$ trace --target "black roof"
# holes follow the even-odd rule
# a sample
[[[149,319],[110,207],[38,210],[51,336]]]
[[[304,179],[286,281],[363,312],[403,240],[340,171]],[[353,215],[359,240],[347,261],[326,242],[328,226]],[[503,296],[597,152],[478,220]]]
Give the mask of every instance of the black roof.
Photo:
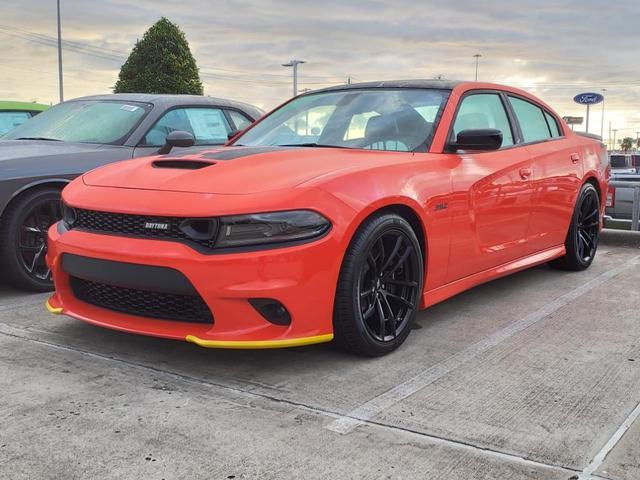
[[[440,89],[451,90],[458,85],[467,82],[445,79],[441,80],[435,79],[415,79],[411,80],[396,80],[378,81],[350,84],[346,84],[329,87],[311,91],[310,90],[309,94],[313,93],[354,89],[385,88],[411,88]]]

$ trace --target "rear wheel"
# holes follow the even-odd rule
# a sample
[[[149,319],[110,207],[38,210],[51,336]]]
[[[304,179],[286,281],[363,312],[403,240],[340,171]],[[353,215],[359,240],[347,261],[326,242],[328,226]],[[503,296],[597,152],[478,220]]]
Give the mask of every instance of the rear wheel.
[[[17,199],[7,210],[3,216],[0,227],[0,260],[9,283],[19,288],[40,292],[49,291],[53,289],[51,273],[45,262],[45,258],[47,251],[47,232],[50,226],[61,218],[60,197],[60,190],[53,187],[34,190],[26,193]]]
[[[591,183],[587,183],[581,188],[565,243],[566,252],[565,256],[551,262],[552,266],[560,269],[578,271],[588,268],[594,260],[598,245],[600,229],[600,199],[596,189]]]
[[[334,330],[336,342],[340,347],[350,352],[367,356],[379,356],[391,352],[403,343],[409,334],[419,303],[422,291],[423,263],[420,246],[415,234],[408,222],[396,214],[381,214],[369,219],[358,229],[345,255],[337,288],[334,312]]]

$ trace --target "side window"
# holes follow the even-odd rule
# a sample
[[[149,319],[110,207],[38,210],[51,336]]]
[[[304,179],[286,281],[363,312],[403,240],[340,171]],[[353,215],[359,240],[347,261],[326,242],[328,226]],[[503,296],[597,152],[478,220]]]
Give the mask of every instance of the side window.
[[[31,118],[31,113],[24,111],[0,111],[0,136],[4,134],[15,127],[19,126]]]
[[[207,108],[194,107],[190,108],[178,108],[168,111],[165,115],[160,118],[143,139],[143,145],[148,146],[162,146],[165,142],[165,138],[170,132],[178,130],[182,131],[186,131],[194,135],[196,145],[211,145],[222,144],[227,141],[231,128],[221,109],[215,108]]]
[[[227,110],[227,114],[228,113],[237,130],[242,130],[254,122],[248,118],[244,115],[234,110]]]
[[[352,116],[351,120],[347,129],[344,135],[343,140],[348,140],[361,139],[365,137],[365,133],[367,124],[370,118],[380,115],[377,112],[371,111],[369,112],[359,113]]]
[[[552,115],[545,111],[544,114],[553,138],[562,136],[556,120],[555,119]]]
[[[460,106],[454,123],[453,130],[455,137],[462,130],[470,129],[493,128],[501,131],[503,135],[503,140],[502,147],[510,146],[514,144],[513,135],[507,114],[499,94],[485,93],[470,95],[464,98]]]
[[[541,108],[529,102],[516,97],[509,97],[520,126],[525,144],[526,143],[544,140],[551,138],[551,133],[543,112]]]

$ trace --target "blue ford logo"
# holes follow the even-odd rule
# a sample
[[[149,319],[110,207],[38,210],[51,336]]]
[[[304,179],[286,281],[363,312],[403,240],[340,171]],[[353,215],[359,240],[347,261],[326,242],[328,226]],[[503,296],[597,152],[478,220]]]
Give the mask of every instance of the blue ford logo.
[[[597,104],[603,101],[604,99],[603,95],[596,93],[586,92],[588,93],[583,93],[579,94],[574,97],[574,101],[579,104],[586,105],[592,105]]]

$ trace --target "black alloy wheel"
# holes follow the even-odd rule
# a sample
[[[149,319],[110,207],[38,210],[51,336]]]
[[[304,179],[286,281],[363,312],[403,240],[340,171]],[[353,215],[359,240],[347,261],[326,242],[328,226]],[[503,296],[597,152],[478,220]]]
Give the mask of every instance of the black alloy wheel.
[[[595,257],[599,240],[601,220],[600,198],[596,189],[591,183],[585,183],[580,190],[565,243],[566,254],[562,257],[549,263],[553,267],[566,270],[579,271],[584,270],[590,266]]]
[[[6,267],[8,281],[16,287],[39,292],[50,291],[53,287],[51,272],[45,261],[48,245],[48,228],[61,219],[60,193],[58,189],[49,187],[28,192],[12,203],[3,216],[0,231],[0,260]]]
[[[409,333],[418,308],[422,292],[423,263],[420,245],[412,228],[402,217],[388,213],[371,218],[360,227],[350,245],[344,260],[337,290],[334,314],[334,330],[337,344],[351,352],[368,356],[379,356],[390,352],[403,343]]]

